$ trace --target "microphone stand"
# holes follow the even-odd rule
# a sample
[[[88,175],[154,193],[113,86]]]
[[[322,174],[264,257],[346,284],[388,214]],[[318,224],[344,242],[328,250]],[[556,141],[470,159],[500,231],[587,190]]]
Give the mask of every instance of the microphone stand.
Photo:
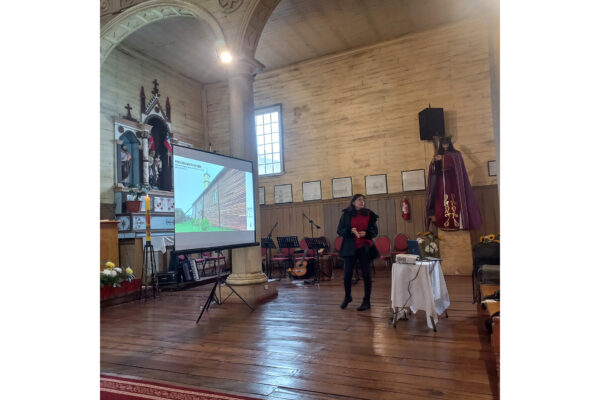
[[[313,226],[317,228],[318,229],[320,229],[320,226],[318,225],[311,219],[303,213],[303,217],[307,219],[311,225],[311,238],[315,239],[314,238]]]
[[[320,273],[319,250],[321,249],[312,249],[314,253],[315,255],[316,253],[316,261],[317,259],[316,265],[315,278],[310,281],[304,281],[305,284],[318,284],[320,281]],[[317,231],[321,227],[303,213],[303,217],[307,219],[311,225],[311,239],[315,240],[314,239],[314,234],[313,227],[317,227]]]
[[[276,226],[277,228],[278,222],[276,222],[273,226],[270,232],[267,237],[270,239],[271,239],[273,230],[275,229]]]

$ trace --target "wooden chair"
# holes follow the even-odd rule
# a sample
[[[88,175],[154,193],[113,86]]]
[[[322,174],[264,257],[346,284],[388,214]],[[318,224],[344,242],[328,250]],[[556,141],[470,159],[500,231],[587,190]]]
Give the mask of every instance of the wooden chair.
[[[324,250],[320,256],[321,270],[322,279],[324,275],[330,279],[333,277],[333,258],[330,252],[331,249],[329,240],[324,236],[319,237],[326,245]]]
[[[380,254],[380,259],[385,260],[387,268],[388,266],[391,270],[391,243],[390,239],[386,236],[379,236],[375,239],[374,243],[378,250]]]
[[[290,256],[293,257],[295,249],[291,248],[283,248],[279,253],[272,256],[271,261],[277,264],[280,270],[280,278],[286,275],[285,270],[286,265],[289,265],[289,268],[293,266],[288,264],[290,263]]]
[[[315,258],[315,250],[313,249],[308,249],[308,245],[306,241],[306,237],[301,240],[300,245],[300,249],[304,251],[306,250],[306,255],[305,260],[310,260],[314,258]],[[295,259],[300,259],[302,258],[302,254],[297,254]]]
[[[392,263],[393,263],[397,254],[407,254],[408,252],[408,236],[402,233],[398,233],[394,239],[394,247],[391,254],[392,256]]]
[[[332,266],[336,266],[338,261],[339,253],[340,249],[341,251],[341,247],[343,239],[340,235],[335,239],[334,244],[334,251],[329,252],[329,254],[332,258]]]
[[[267,262],[266,258],[267,254],[267,249],[263,247],[261,247],[261,259],[263,272],[267,273],[266,262]]]
[[[204,265],[212,263],[213,273],[214,274],[216,274],[217,270],[216,269],[221,263],[221,262],[225,263],[225,258],[226,257],[221,254],[212,252],[203,252],[202,254],[204,261],[205,259]],[[203,267],[203,272],[204,270],[204,266]]]

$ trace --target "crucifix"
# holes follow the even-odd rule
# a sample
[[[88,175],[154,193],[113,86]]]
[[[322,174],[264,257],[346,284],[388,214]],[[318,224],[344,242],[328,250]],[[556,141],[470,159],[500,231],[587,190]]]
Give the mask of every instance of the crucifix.
[[[157,79],[156,79],[153,81],[154,87],[153,91],[152,89],[152,94],[154,94],[158,97],[160,96],[158,87],[159,85]]]
[[[132,108],[129,103],[123,108],[127,109],[127,114],[126,118],[128,119],[132,119],[131,110]]]

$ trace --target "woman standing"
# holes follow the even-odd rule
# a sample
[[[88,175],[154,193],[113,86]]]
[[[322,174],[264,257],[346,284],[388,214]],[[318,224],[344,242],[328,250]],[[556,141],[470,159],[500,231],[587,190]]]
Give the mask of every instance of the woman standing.
[[[359,311],[370,309],[370,299],[372,283],[370,266],[373,259],[379,257],[379,253],[372,240],[378,233],[377,221],[378,217],[375,213],[365,207],[366,202],[364,194],[357,194],[352,197],[351,203],[348,208],[344,209],[337,228],[337,234],[343,238],[342,244],[339,254],[344,260],[344,282],[345,296],[343,301],[340,306],[344,310],[352,300],[351,293],[353,268],[357,260],[359,260],[362,272],[364,283],[364,295],[362,303],[357,309]]]

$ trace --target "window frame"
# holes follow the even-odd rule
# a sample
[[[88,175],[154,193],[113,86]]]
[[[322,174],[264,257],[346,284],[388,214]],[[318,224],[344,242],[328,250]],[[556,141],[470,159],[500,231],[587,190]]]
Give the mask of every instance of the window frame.
[[[284,141],[283,126],[282,117],[283,119],[282,110],[282,103],[278,103],[273,105],[264,107],[256,108],[254,111],[254,123],[256,143],[257,159],[257,171],[258,177],[269,177],[280,176],[285,174],[284,160],[285,160],[284,153]],[[262,174],[262,175],[258,173],[260,165],[258,159],[258,139],[256,131],[256,118],[258,114],[262,115],[264,114],[271,113],[274,112],[278,112],[279,117],[278,121],[279,125],[280,162],[281,168],[280,172],[266,174]]]

